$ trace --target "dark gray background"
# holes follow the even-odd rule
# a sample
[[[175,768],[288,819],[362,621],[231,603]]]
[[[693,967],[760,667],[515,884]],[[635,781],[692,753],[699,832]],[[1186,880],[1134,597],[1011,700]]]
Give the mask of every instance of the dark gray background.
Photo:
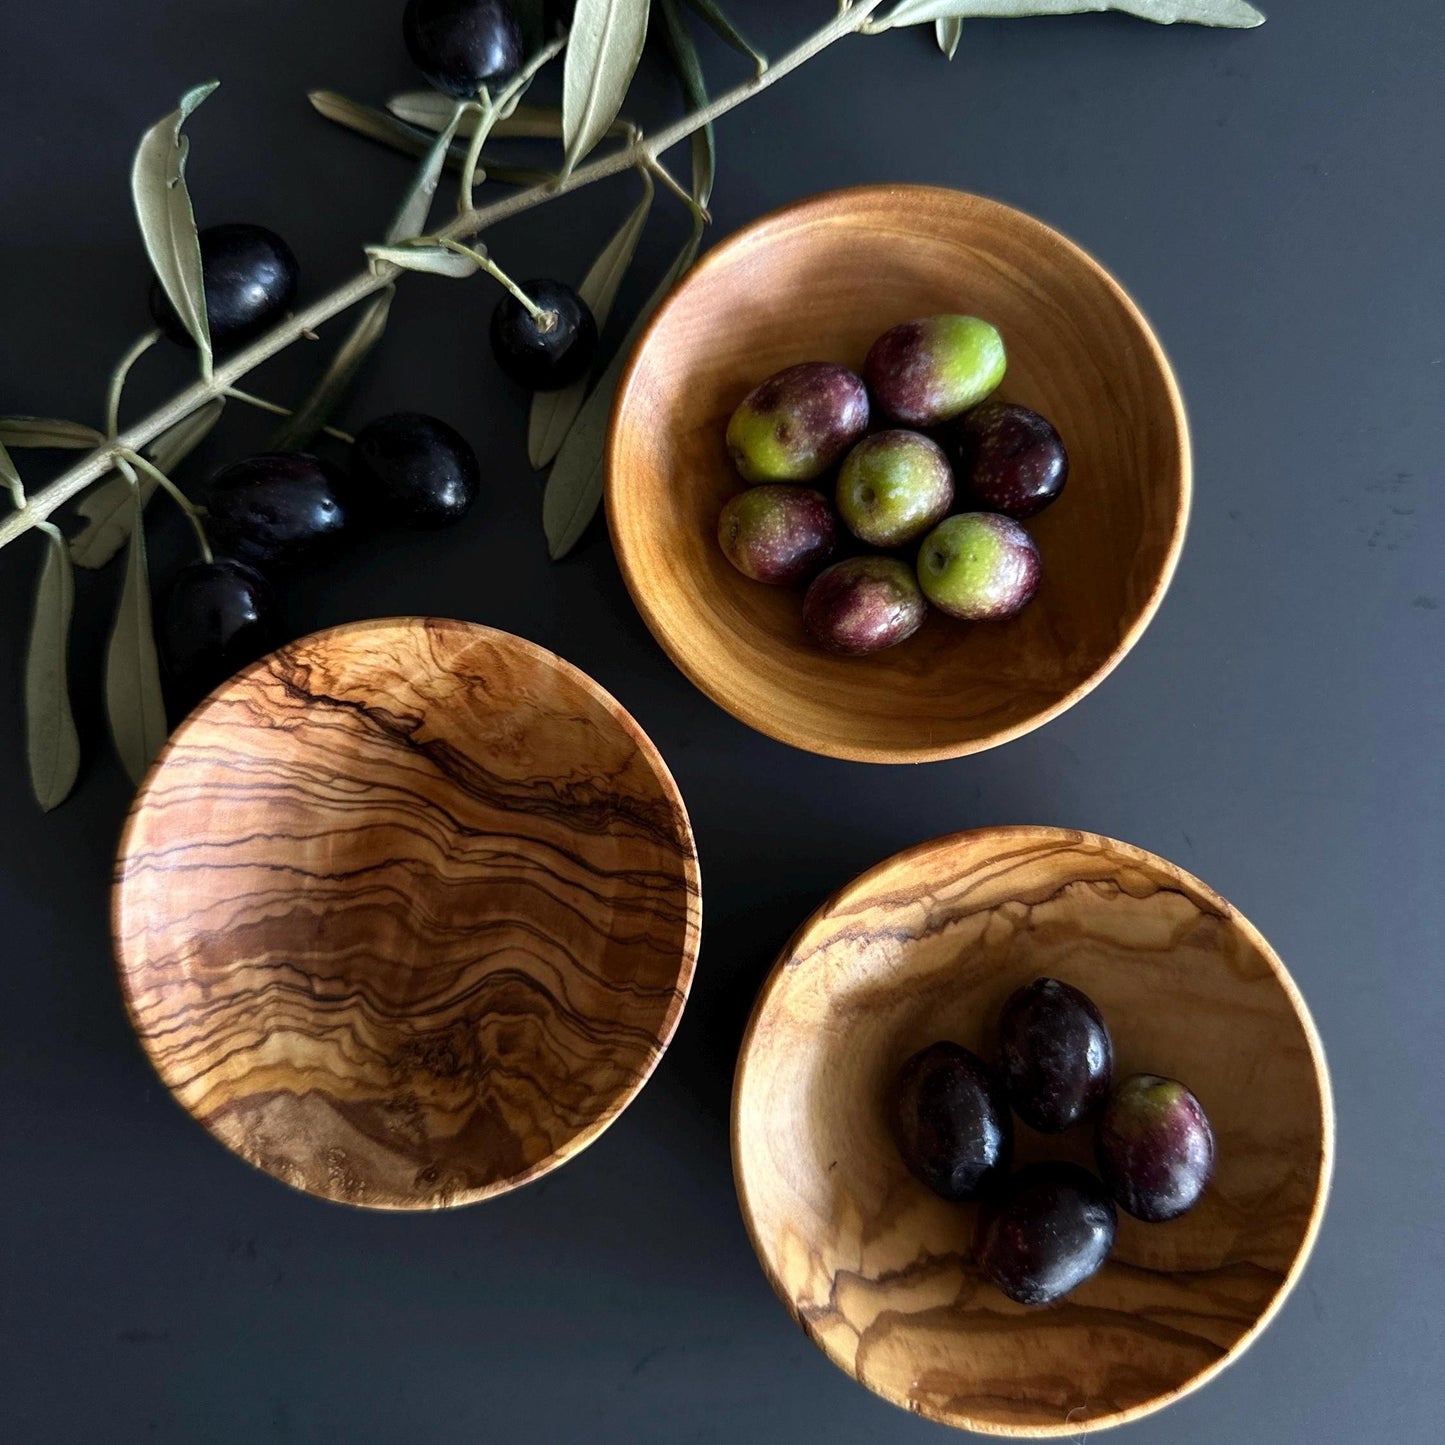
[[[375,614],[429,612],[487,621],[549,645],[597,677],[640,719],[676,772],[698,832],[706,897],[704,946],[689,1009],[655,1080],[599,1144],[539,1185],[474,1209],[421,1218],[352,1213],[291,1192],[231,1158],[170,1102],[129,1033],[111,970],[105,915],[109,860],[129,791],[105,746],[96,707],[98,652],[116,577],[86,578],[74,675],[91,759],[75,799],[44,820],[31,807],[22,763],[18,676],[38,544],[27,538],[0,559],[0,818],[0,1439],[21,1442],[642,1441],[899,1442],[946,1438],[853,1385],[796,1332],[756,1266],[734,1203],[725,1126],[731,1068],[745,1013],[776,948],[823,895],[898,848],[960,826],[1043,821],[1104,831],[1170,856],[1225,892],[1272,938],[1309,998],[1333,1064],[1340,1126],[1335,1195],[1305,1281],[1249,1356],[1200,1393],[1119,1437],[1162,1444],[1439,1439],[1444,1194],[1441,1069],[1445,506],[1439,491],[1445,349],[1440,270],[1444,32],[1438,0],[1275,0],[1269,25],[1252,34],[1166,29],[1113,17],[971,23],[951,68],[921,31],[846,42],[723,122],[715,238],[808,191],[868,180],[920,180],[980,190],[1044,217],[1101,257],[1150,314],[1177,367],[1193,421],[1198,467],[1193,524],[1174,588],[1145,639],[1107,685],[1053,725],[996,753],[917,769],[877,769],[808,757],[747,731],[690,688],[644,631],[600,531],[565,566],[546,563],[519,397],[496,377],[485,343],[486,283],[406,282],[386,344],[347,417],[417,406],[461,425],[486,460],[487,495],[465,526],[444,536],[376,539],[288,587],[293,631]],[[310,296],[348,274],[391,210],[407,163],[313,117],[302,93],[323,84],[372,101],[417,83],[398,41],[399,0],[46,0],[0,19],[0,410],[97,418],[109,365],[144,325],[144,268],[125,185],[134,140],[185,87],[216,73],[226,83],[193,122],[192,189],[202,223],[247,218],[280,228],[301,256]],[[632,199],[622,182],[543,209],[490,239],[505,265],[575,278]],[[734,10],[776,54],[832,5],[734,0]],[[661,116],[676,98],[657,58],[646,64],[635,111]],[[144,364],[134,402],[166,395],[185,367],[174,354]],[[264,428],[231,418],[207,460],[244,454]],[[684,229],[666,205],[647,252],[655,275]],[[294,397],[307,356],[255,377],[256,388]],[[704,46],[718,85],[743,74],[734,56]],[[163,522],[158,571],[184,541]]]

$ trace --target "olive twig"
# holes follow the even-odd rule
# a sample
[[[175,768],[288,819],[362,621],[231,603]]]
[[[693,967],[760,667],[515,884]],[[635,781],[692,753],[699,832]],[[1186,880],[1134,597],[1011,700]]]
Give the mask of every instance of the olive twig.
[[[481,151],[498,117],[498,109],[494,107],[484,85],[477,101],[468,103],[462,107],[463,114],[472,110],[476,115],[476,121],[461,168],[457,205],[458,213],[468,209],[477,179]]]
[[[258,409],[277,416],[290,417],[294,415],[293,410],[282,405],[235,387],[226,386],[221,395],[244,403]],[[340,429],[327,425],[320,428],[324,433],[348,445],[354,442],[354,436]]]
[[[135,362],[159,340],[163,332],[157,327],[139,339],[124,355],[113,372],[107,396],[106,423],[106,436],[111,442],[115,441],[118,434],[119,407],[128,375]]]
[[[711,223],[711,213],[671,173],[669,169],[654,155],[646,154],[641,165],[687,205],[697,220],[706,225]]]
[[[116,466],[134,486],[138,486],[137,468],[142,471],[169,495],[186,516],[194,531],[203,560],[208,563],[214,562],[214,557],[198,509],[172,481],[156,466],[138,453],[121,447],[115,454]]]
[[[472,260],[478,268],[495,279],[516,298],[543,332],[550,331],[556,324],[556,315],[535,303],[487,254],[441,234],[435,239],[447,249]]]

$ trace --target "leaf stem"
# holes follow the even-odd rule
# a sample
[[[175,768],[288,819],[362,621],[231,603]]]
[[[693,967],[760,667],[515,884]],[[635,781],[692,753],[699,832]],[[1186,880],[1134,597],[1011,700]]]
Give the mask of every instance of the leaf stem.
[[[656,156],[649,154],[644,157],[643,164],[664,186],[684,202],[697,219],[706,224],[711,224],[711,213],[672,175],[670,171]]]
[[[215,560],[198,510],[178,487],[156,466],[138,453],[122,448],[116,452],[116,466],[134,486],[138,486],[138,479],[135,473],[136,467],[144,472],[169,495],[187,517],[193,529],[204,561],[210,563]]]
[[[162,332],[157,327],[139,339],[124,355],[113,372],[107,395],[106,428],[107,437],[112,443],[117,439],[120,402],[129,373],[135,362],[160,339]]]
[[[559,196],[644,164],[775,83],[840,39],[860,31],[864,22],[886,0],[857,0],[761,73],[714,98],[709,104],[657,132],[580,166],[563,181],[550,181],[457,216],[436,239],[466,239]],[[211,376],[198,379],[118,437],[117,445],[134,452],[207,403],[283,349],[396,280],[400,267],[385,264],[364,270],[217,365]],[[28,508],[0,519],[0,548],[8,544],[100,478],[112,465],[112,448],[99,447],[31,496]]]
[[[223,395],[273,415],[290,418],[295,414],[293,410],[254,394],[235,387],[227,387],[223,391]],[[354,436],[338,428],[327,425],[320,428],[324,433],[349,445],[355,442]]]

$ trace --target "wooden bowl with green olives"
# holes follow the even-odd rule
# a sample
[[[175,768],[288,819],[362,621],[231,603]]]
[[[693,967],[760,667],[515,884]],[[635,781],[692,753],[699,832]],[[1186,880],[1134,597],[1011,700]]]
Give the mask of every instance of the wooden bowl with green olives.
[[[608,446],[607,516],[621,571],[646,624],[678,667],[720,706],[764,733],[815,753],[870,762],[919,762],[974,753],[1026,733],[1064,711],[1102,681],[1137,641],[1163,598],[1183,544],[1192,481],[1184,407],[1168,363],[1143,316],[1117,283],[1083,251],[1042,223],[995,201],[946,189],[882,184],[816,196],[762,218],[712,250],[660,309],[632,357],[619,389]],[[1068,485],[1049,507],[1024,523],[1043,562],[1033,601],[1008,621],[962,622],[933,611],[909,639],[866,657],[840,656],[814,645],[804,624],[799,587],[765,585],[738,571],[719,546],[719,519],[727,502],[749,486],[729,452],[729,423],[750,391],[772,374],[808,361],[835,363],[861,374],[874,341],[911,318],[982,317],[1002,336],[1008,361],[995,398],[1037,411],[1054,424],[1068,450]],[[868,567],[911,571],[924,555],[916,541]],[[806,484],[832,498],[839,481],[836,465]],[[883,410],[873,377],[874,424]]]
[[[786,945],[758,998],[740,1053],[731,1112],[734,1173],[743,1215],[764,1272],[795,1321],[834,1363],[890,1402],[947,1425],[1007,1436],[1072,1436],[1145,1416],[1207,1382],[1258,1338],[1302,1274],[1323,1217],[1333,1162],[1334,1126],[1327,1062],[1304,1000],[1272,947],[1240,913],[1206,885],[1160,857],[1102,836],[1042,827],[980,829],[927,842],[874,867],[826,902]],[[918,1173],[898,1116],[923,1051],[947,1050],[996,1080],[1013,1108],[988,1190],[969,1203]],[[1113,1040],[1109,1097],[1056,1133],[1026,1126],[1010,1064],[1016,999],[1036,994],[1045,977],[1088,999]],[[1137,1078],[1150,1073],[1185,1081],[1212,1126],[1212,1173],[1189,1209],[1168,1220],[1130,1200],[1110,1171],[1111,1121]],[[1106,1256],[1047,1303],[1026,1304],[996,1269],[998,1221],[1023,1183],[1047,1169],[1119,1201]]]

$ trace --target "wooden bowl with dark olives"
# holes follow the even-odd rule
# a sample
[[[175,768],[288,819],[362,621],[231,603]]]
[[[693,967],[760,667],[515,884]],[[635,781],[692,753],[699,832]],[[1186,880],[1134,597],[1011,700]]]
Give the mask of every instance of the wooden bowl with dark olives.
[[[743,1216],[765,1273],[792,1316],[833,1362],[892,1403],[951,1426],[1010,1436],[1074,1435],[1140,1418],[1203,1384],[1246,1350],[1274,1315],[1303,1271],[1323,1216],[1333,1161],[1333,1110],[1324,1054],[1304,1001],[1281,961],[1256,929],[1212,889],[1156,855],[1097,835],[1040,827],[981,829],[928,842],[874,867],[825,903],[788,942],[760,994],[739,1057],[731,1116],[734,1170]],[[1119,1145],[1143,1093],[1146,1112],[1187,1099],[1207,1122],[1208,1152],[1182,1200],[1131,1191]],[[1016,1242],[998,1223],[1053,1222],[1065,1206],[1087,1225],[1077,1242],[1094,1253],[1080,1269],[1063,1260],[1052,1281],[1018,1279],[1007,1255]],[[1027,1067],[1030,1031],[1057,1027],[1061,1009],[1091,1062],[1068,1089],[1042,1089]],[[967,1168],[940,1167],[928,1105],[942,1076],[955,1118],[986,1118]]]
[[[400,618],[335,627],[291,644],[225,682],[175,730],[138,792],[119,846],[111,925],[122,993],[142,1046],[175,1099],[228,1148],[285,1183],[333,1201],[388,1210],[427,1210],[479,1201],[540,1177],[594,1141],[642,1088],[670,1040],[687,998],[698,947],[701,903],[696,851],[684,806],[666,766],[636,722],[596,683],[552,653],[505,632],[447,619]]]
[[[959,191],[889,184],[814,196],[754,223],[712,250],[653,318],[620,385],[609,442],[606,501],[614,547],[629,591],[653,634],[676,664],[705,693],[740,720],[796,747],[871,762],[926,762],[987,749],[1034,729],[1085,696],[1120,662],[1142,633],[1164,596],[1183,543],[1192,478],[1183,404],[1167,361],[1144,318],[1119,285],[1091,258],[1051,228],[1007,206]],[[888,385],[908,372],[908,359],[925,344],[972,350],[985,386],[977,395],[958,393],[957,405],[1004,404],[1067,447],[1067,485],[1036,514],[1002,494],[954,511],[920,542],[912,533],[899,545],[887,527],[872,542],[892,550],[853,558],[839,521],[839,550],[808,600],[786,566],[770,585],[744,574],[720,545],[719,522],[768,530],[767,495],[746,501],[749,516],[723,517],[725,507],[753,486],[772,495],[778,517],[799,510],[777,493],[817,491],[848,520],[846,494],[880,471],[920,471],[927,459],[886,456],[898,428],[928,429],[949,407],[917,409],[906,390]],[[1009,620],[956,620],[983,615],[948,595],[946,568],[964,546],[1028,557],[1031,601]],[[848,446],[867,447],[886,455],[834,456],[820,451],[821,471],[789,454],[787,427],[766,431],[790,403],[806,414],[827,377],[837,380],[830,398]],[[817,645],[864,596],[909,612],[905,640],[864,657]],[[855,426],[870,399],[869,436],[858,444]],[[873,529],[856,518],[848,524],[866,542]],[[931,590],[926,559],[936,557],[941,570]],[[1007,356],[984,366],[1000,337]],[[997,446],[994,430],[969,443]]]

